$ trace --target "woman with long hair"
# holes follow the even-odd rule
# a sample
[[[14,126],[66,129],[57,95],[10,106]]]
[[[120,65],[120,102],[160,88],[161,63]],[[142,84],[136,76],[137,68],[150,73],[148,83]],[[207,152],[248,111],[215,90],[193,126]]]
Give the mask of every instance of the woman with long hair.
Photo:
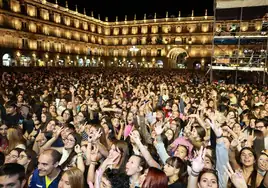
[[[236,147],[237,147],[235,143],[237,143],[236,139],[234,139],[231,144],[229,152],[229,155],[230,163],[232,167],[235,171],[240,170],[242,171],[242,174],[247,183],[248,187],[253,188],[257,188],[260,184],[262,180],[262,178],[260,178],[256,169],[254,165],[256,163],[257,157],[254,150],[252,148],[248,147],[244,147],[239,153],[239,161],[237,161],[235,155],[235,151]]]
[[[172,157],[168,158],[164,167],[164,169],[163,169],[168,178],[169,181],[168,182],[169,188],[178,188],[185,187],[184,183],[185,179],[186,172],[186,166],[183,161],[183,160],[178,157]]]
[[[84,188],[84,176],[82,171],[77,168],[71,168],[65,171],[64,172],[59,183],[58,188]]]
[[[37,159],[37,155],[34,151],[30,149],[27,149],[23,151],[19,154],[19,157],[17,161],[17,163],[23,166],[24,166],[26,175],[26,180],[28,180],[31,175],[36,167],[38,162]]]
[[[99,168],[95,174],[95,168],[97,164],[98,158],[98,148],[96,145],[90,155],[91,159],[91,162],[89,168],[87,180],[88,183],[94,182],[95,178],[96,178],[95,184],[100,185],[100,181],[105,173],[106,173],[110,174],[108,175],[115,174],[125,173],[126,165],[129,155],[129,150],[128,145],[126,142],[122,141],[114,141],[114,143],[111,148],[108,156],[101,164]]]
[[[62,154],[61,161],[60,159],[59,165],[60,165],[62,169],[67,169],[70,167],[77,166],[80,170],[84,172],[85,169],[82,156],[83,157],[80,145],[81,143],[81,136],[78,134],[74,132],[70,132],[63,141],[64,145],[63,147],[51,147],[51,146],[59,137],[63,131],[64,128],[62,127],[56,131],[51,139],[46,142],[46,144],[41,147],[41,150],[43,150],[51,148],[56,150]]]
[[[15,148],[27,149],[26,148],[25,142],[26,144],[26,142],[24,138],[23,139],[22,131],[18,128],[9,128],[7,132],[8,146],[8,150],[10,151],[14,149]]]
[[[140,178],[141,188],[168,188],[168,178],[165,173],[161,170],[157,168],[151,167],[149,169],[145,171],[145,172]]]
[[[146,167],[146,163],[145,159],[141,156],[137,155],[132,155],[129,159],[126,165],[126,173],[130,178],[130,186],[131,188],[135,188],[135,187],[139,186],[139,178],[143,173]]]

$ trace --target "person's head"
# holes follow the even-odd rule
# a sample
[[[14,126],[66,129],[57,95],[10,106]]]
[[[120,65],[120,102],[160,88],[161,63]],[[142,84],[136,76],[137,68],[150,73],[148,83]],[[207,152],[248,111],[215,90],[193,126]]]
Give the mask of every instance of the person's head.
[[[48,131],[54,131],[57,123],[57,121],[53,119],[54,120],[50,120],[47,125],[46,127],[46,131],[50,132]]]
[[[212,107],[214,107],[214,103],[213,99],[209,99],[207,103],[208,103],[208,107],[214,108]]]
[[[246,167],[250,167],[253,166],[256,161],[256,155],[253,149],[249,148],[250,147],[246,147],[241,150],[239,155],[240,161],[241,164]]]
[[[80,146],[81,142],[81,136],[78,134],[74,132],[70,132],[72,133],[69,133],[64,142],[64,148],[67,149],[73,149],[78,143]]]
[[[62,113],[63,121],[67,123],[71,122],[72,120],[73,122],[73,111],[69,109],[65,109]]]
[[[180,122],[175,120],[172,120],[170,123],[170,129],[175,133],[178,129],[180,126]]]
[[[218,182],[218,177],[216,173],[214,172],[216,171],[210,170],[204,170],[199,174],[198,179],[198,188],[217,188],[219,187]]]
[[[24,166],[25,170],[26,170],[26,174],[30,173],[34,170],[37,165],[37,155],[33,150],[29,149],[28,149],[24,151],[22,151],[19,155],[19,159],[18,157],[17,163],[23,166]]]
[[[268,151],[266,150],[267,151],[263,151],[259,157],[258,160],[258,169],[260,169],[262,171],[267,171],[268,169]]]
[[[56,106],[54,105],[50,105],[49,110],[50,113],[56,113]]]
[[[183,160],[178,157],[171,157],[169,158],[168,158],[164,167],[164,169],[163,169],[167,177],[177,176],[179,177],[182,173],[184,170],[185,169]]]
[[[130,111],[127,115],[127,124],[133,124],[134,122],[134,114],[131,112]]]
[[[21,152],[23,151],[23,149],[17,148],[16,148],[12,150],[6,155],[5,160],[5,164],[10,163],[17,163],[17,161]]]
[[[135,174],[140,174],[145,170],[146,162],[144,158],[140,156],[136,155],[132,155],[129,159],[127,163],[126,164],[126,173],[128,176],[137,175]]]
[[[237,134],[238,135],[240,135],[242,129],[241,128],[240,124],[236,123],[235,123],[233,127],[233,132]]]
[[[0,136],[4,137],[8,136],[7,135],[8,126],[5,124],[0,124]]]
[[[25,173],[24,167],[22,165],[14,163],[8,163],[10,164],[6,164],[0,167],[0,187],[2,187],[23,188],[26,182]]]
[[[39,125],[40,123],[40,119],[39,119],[37,114],[35,113],[32,114],[32,119],[34,123],[34,125]]]
[[[124,173],[115,173],[112,171],[105,171],[104,175],[102,177],[100,185],[101,188],[129,188],[129,176],[128,176]]]
[[[139,131],[135,129],[132,131],[132,134],[139,138],[141,141],[141,136]],[[130,140],[131,144],[135,144],[135,142],[131,137]]]
[[[177,149],[175,151],[174,156],[178,157],[183,160],[185,160],[185,159],[188,155],[188,148],[187,147],[182,145],[178,145]]]
[[[15,142],[13,141],[17,142],[17,141],[21,140],[22,136],[22,131],[18,128],[9,128],[7,131],[7,139],[10,141]]]
[[[259,120],[257,120],[255,126],[256,129],[262,131],[264,135],[266,135],[267,129],[267,122],[263,119]]]
[[[88,116],[87,112],[83,111],[82,113],[81,111],[77,114],[76,118],[78,123],[81,124],[85,123],[87,119],[87,114]]]
[[[76,168],[72,168],[65,171],[64,172],[59,183],[58,187],[61,188],[84,188],[84,175],[80,169]]]
[[[156,113],[156,117],[157,121],[163,121],[163,120],[165,116],[164,117],[164,112],[161,110],[157,110]]]
[[[84,105],[81,105],[80,110],[81,111],[88,111],[88,106],[86,104],[82,104]]]
[[[16,103],[13,101],[8,101],[6,104],[6,114],[8,115],[12,115],[16,113],[17,109]]]
[[[168,178],[165,173],[161,170],[153,167],[150,167],[149,169],[145,171],[145,173],[141,176],[140,177],[141,188],[168,188]]]
[[[45,151],[41,153],[38,159],[38,164],[39,176],[49,176],[53,171],[54,170],[59,166],[59,162],[62,156],[61,155],[58,151],[51,149],[47,150],[45,150]]]
[[[227,118],[230,119],[235,119],[236,117],[236,113],[233,111],[229,111],[227,115]]]
[[[201,140],[201,142],[206,135],[205,129],[202,127],[198,125],[199,126],[194,126],[192,129],[192,137],[196,140],[198,141]]]
[[[119,140],[118,141],[114,141],[113,146],[112,144],[111,148],[109,152],[109,156],[111,156],[113,158],[119,154],[119,157],[116,159],[115,164],[119,169],[121,172],[125,171],[125,169],[129,154],[129,150],[128,145],[126,142]]]
[[[174,131],[171,129],[167,129],[166,133],[165,131],[166,138],[167,136],[168,141],[172,141],[174,137]]]
[[[250,128],[254,129],[256,125],[256,119],[255,118],[251,118],[250,121],[250,125],[249,123],[250,127]]]
[[[120,125],[120,121],[118,117],[117,119],[116,117],[111,120],[113,121],[111,121],[114,128],[119,129]]]
[[[204,161],[205,165],[204,168],[209,169],[214,169],[214,163],[215,163],[212,157],[213,156],[207,155],[206,154]]]
[[[89,135],[88,135],[89,137],[94,135],[99,131],[101,131],[101,135],[99,139],[100,143],[104,145],[106,147],[107,147],[107,143],[106,136],[104,129],[101,125],[97,124],[93,125],[92,125],[89,130]]]

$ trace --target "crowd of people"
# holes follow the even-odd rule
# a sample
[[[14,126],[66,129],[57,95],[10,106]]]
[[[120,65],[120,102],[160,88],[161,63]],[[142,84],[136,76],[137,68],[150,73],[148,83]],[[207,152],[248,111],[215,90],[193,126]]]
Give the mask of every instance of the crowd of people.
[[[52,69],[45,68],[1,73],[0,98],[0,188],[21,188],[25,187],[38,188],[82,188],[86,187],[95,188],[242,188],[268,188],[268,91],[266,85],[255,85],[251,84],[235,85],[220,83],[210,84],[202,75],[172,70],[134,70],[122,69],[118,70],[90,69]]]

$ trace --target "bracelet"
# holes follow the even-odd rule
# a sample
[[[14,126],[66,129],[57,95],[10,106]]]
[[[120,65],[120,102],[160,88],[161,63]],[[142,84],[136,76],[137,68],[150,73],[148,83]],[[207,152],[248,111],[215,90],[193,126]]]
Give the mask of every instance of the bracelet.
[[[89,164],[93,165],[97,165],[97,162],[95,161],[91,161],[91,163]]]
[[[78,153],[77,156],[79,157],[84,155],[82,153]]]
[[[199,176],[199,173],[194,173],[192,170],[191,174],[192,176],[197,177]]]
[[[220,136],[216,136],[217,139],[219,139],[223,137],[222,133]]]
[[[193,172],[195,174],[199,174],[199,172],[197,172],[192,169],[191,172]]]

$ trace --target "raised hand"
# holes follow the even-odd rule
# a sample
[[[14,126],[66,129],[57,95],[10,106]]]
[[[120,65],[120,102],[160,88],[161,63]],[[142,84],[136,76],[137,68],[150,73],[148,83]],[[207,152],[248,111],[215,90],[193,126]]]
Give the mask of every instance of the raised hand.
[[[164,129],[163,123],[159,122],[157,122],[155,126],[155,131],[157,135],[161,135],[163,133]]]
[[[99,129],[94,135],[94,141],[96,141],[100,138],[103,133],[101,129]]]
[[[198,156],[192,160],[192,171],[193,173],[197,173],[199,174],[203,169],[205,165],[204,160],[204,159],[206,152],[206,148],[204,149],[202,145],[199,151]]]
[[[74,151],[78,154],[82,152],[81,148],[79,144],[77,144],[74,149]]]
[[[117,164],[115,163],[119,160],[117,159],[120,159],[121,155],[121,151],[117,148],[116,149],[116,154],[109,153],[108,157],[105,159],[106,166],[107,165],[112,165]]]
[[[252,130],[252,133],[247,137],[246,146],[247,147],[252,147],[253,143],[256,138],[256,136],[254,136],[254,130]]]
[[[132,140],[136,143],[141,143],[140,137],[136,134],[138,133],[132,131],[129,135]]]
[[[63,130],[64,130],[64,127],[62,127],[58,128],[56,131],[55,129],[54,136],[54,137],[58,138]]]
[[[91,150],[90,157],[91,161],[93,162],[97,162],[98,158],[99,149],[98,145],[94,145],[93,148],[93,150]]]
[[[72,94],[74,94],[75,90],[74,86],[71,86],[70,89],[69,89]]]
[[[236,149],[239,144],[245,139],[244,136],[241,136],[241,137],[233,139],[230,146],[232,149]]]
[[[228,167],[224,166],[226,172],[231,180],[231,181],[234,185],[237,188],[247,188],[247,184],[244,178],[242,173],[238,171],[234,172],[232,168],[228,162],[227,166]]]
[[[206,119],[206,121],[210,126],[214,132],[217,137],[218,137],[222,136],[223,132],[221,128],[221,127],[216,126],[214,122],[213,124],[209,119]]]

